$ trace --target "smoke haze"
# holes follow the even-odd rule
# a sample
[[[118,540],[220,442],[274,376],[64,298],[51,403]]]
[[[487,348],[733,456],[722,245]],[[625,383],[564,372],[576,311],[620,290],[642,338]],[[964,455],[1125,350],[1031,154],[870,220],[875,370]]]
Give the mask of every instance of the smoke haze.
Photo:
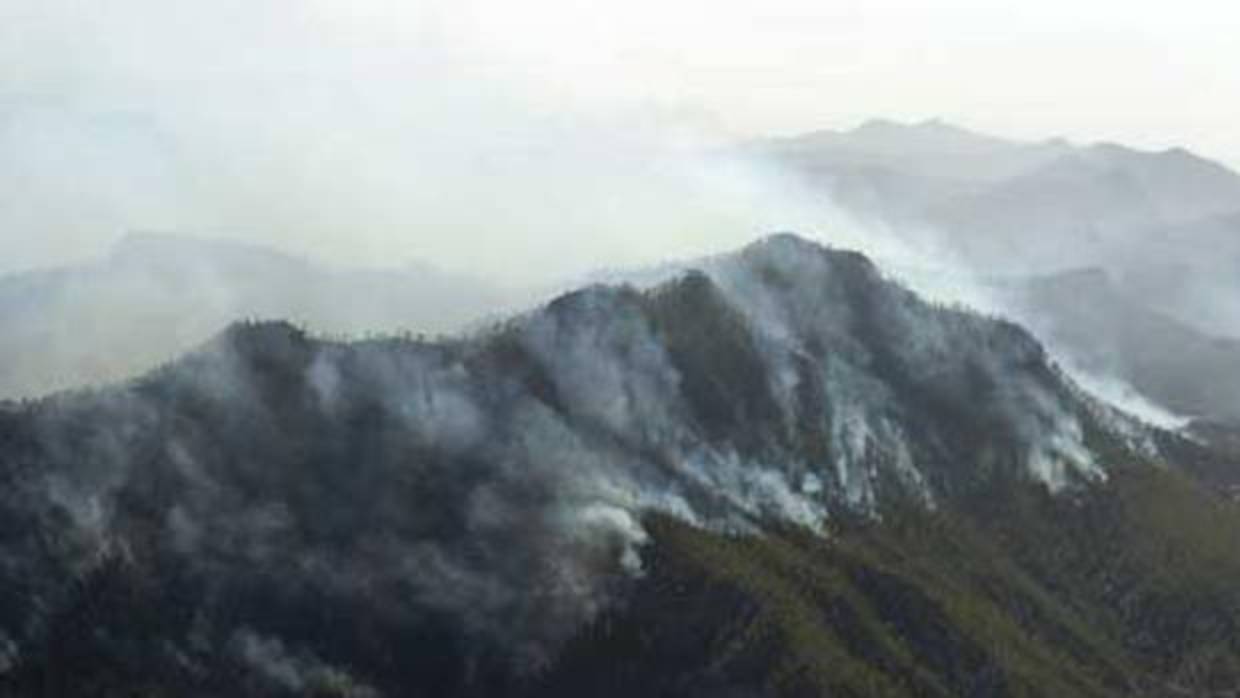
[[[518,283],[543,282],[605,264],[626,265],[728,248],[772,229],[808,229],[795,208],[769,196],[782,189],[747,171],[738,177],[703,168],[687,151],[738,137],[851,124],[876,113],[917,119],[937,115],[1016,135],[1110,136],[1141,145],[1194,144],[1226,155],[1240,153],[1221,124],[1234,123],[1234,105],[1209,105],[1216,119],[1176,123],[1156,105],[1177,104],[1177,114],[1191,113],[1203,94],[1232,94],[1216,70],[1226,22],[1193,23],[1192,13],[1123,6],[1121,12],[1054,2],[1039,10],[950,2],[933,8],[896,2],[828,4],[783,0],[761,10],[698,2],[603,5],[547,0],[515,6],[496,2],[260,2],[166,3],[126,0],[101,8],[65,0],[0,5],[0,188],[5,270],[54,265],[97,256],[126,231],[157,230],[240,239],[346,264],[385,265],[417,258]],[[1169,42],[1191,33],[1175,84],[1160,83],[1156,103],[1137,87],[1112,82],[1106,94],[1091,94],[1121,64],[1125,74],[1163,61],[1144,38],[1153,33]],[[1036,70],[1059,82],[1030,84],[1029,64],[1061,60],[1073,70]],[[1002,36],[1012,49],[997,56],[973,36]],[[1031,94],[1043,94],[1056,113],[1015,106]],[[815,229],[835,222],[817,211]],[[1183,101],[1167,97],[1171,87],[1185,91]]]

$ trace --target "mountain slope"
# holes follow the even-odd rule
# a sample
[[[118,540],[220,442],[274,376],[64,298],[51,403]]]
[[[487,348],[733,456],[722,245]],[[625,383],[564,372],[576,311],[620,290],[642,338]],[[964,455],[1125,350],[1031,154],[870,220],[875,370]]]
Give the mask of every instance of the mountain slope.
[[[281,322],[235,326],[192,355],[124,387],[60,396],[0,412],[0,685],[17,694],[148,695],[625,695],[628,688],[666,695],[954,695],[1126,695],[1137,682],[1164,683],[1206,651],[1233,680],[1235,603],[1234,508],[1166,466],[1161,457],[1197,447],[1144,427],[1080,393],[1051,365],[1037,342],[1013,324],[923,303],[859,254],[828,250],[792,236],[775,236],[645,292],[623,287],[589,287],[475,336],[434,343],[392,339],[348,344],[316,340]],[[1165,625],[1187,603],[1204,625]],[[1093,549],[1105,535],[1119,541],[1111,555]],[[1209,528],[1221,543],[1195,538]]]
[[[970,515],[906,510],[880,524],[841,527],[828,539],[790,530],[759,537],[726,538],[667,521],[655,524],[647,576],[633,605],[600,621],[572,645],[550,684],[567,695],[736,695],[955,696],[1042,695],[1046,696],[1223,695],[1237,686],[1235,595],[1237,511],[1172,472],[1124,469],[1108,484],[1073,498],[1049,498],[1044,491],[1009,491],[975,507]]]

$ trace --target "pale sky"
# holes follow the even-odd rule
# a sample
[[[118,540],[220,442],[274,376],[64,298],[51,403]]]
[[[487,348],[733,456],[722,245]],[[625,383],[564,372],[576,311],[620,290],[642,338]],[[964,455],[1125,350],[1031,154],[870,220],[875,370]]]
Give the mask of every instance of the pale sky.
[[[1011,138],[1116,141],[1145,148],[1184,146],[1237,167],[1240,155],[1240,9],[1227,2],[1040,1],[930,2],[799,0],[628,0],[617,2],[558,0],[181,0],[0,0],[0,272],[97,255],[127,229],[166,230],[252,239],[347,263],[397,263],[420,256],[454,268],[519,280],[607,263],[623,264],[710,246],[728,223],[784,222],[754,208],[719,210],[713,198],[733,190],[684,179],[665,151],[752,136],[854,126],[871,116],[914,121],[935,117]]]

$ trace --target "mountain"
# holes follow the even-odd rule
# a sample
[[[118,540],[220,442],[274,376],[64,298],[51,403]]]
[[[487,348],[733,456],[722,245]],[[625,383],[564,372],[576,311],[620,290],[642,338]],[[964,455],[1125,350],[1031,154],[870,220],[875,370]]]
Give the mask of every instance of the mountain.
[[[995,138],[936,121],[910,124],[874,120],[846,133],[829,131],[746,143],[740,151],[798,174],[846,208],[893,223],[940,228],[941,242],[973,263],[996,271],[1053,271],[1075,266],[1110,262],[1112,254],[1123,253],[1127,259],[1163,241],[1168,230],[1186,231],[1205,222],[1222,223],[1234,241],[1236,216],[1240,213],[1240,176],[1220,164],[1179,148],[1154,153],[1107,143],[1079,147],[1061,139],[1026,142]],[[1176,236],[1183,246],[1179,258],[1192,258],[1193,234]]]
[[[846,133],[829,131],[744,144],[741,151],[797,173],[846,208],[893,223],[940,229],[941,242],[977,266],[1010,272],[1053,271],[1075,266],[1106,263],[1120,250],[1130,259],[1147,245],[1157,245],[1169,229],[1181,229],[1208,221],[1233,223],[1240,210],[1240,176],[1223,166],[1182,149],[1148,152],[1107,143],[1079,147],[1061,139],[1036,142],[1023,142],[991,137],[937,121],[909,124],[873,120]],[[1191,247],[1194,235],[1179,235],[1178,240]],[[1234,240],[1237,228],[1228,226]]]
[[[1219,165],[1181,150],[1145,153],[1114,145],[1096,145],[1071,151],[1034,169],[990,184],[984,189],[935,202],[923,211],[926,221],[945,230],[969,258],[993,268],[1015,270],[1031,267],[1050,270],[1078,263],[1104,263],[1120,249],[1130,258],[1158,241],[1147,233],[1240,210],[1240,177]],[[1012,249],[1022,250],[1018,260],[1013,258]]]
[[[847,132],[823,132],[746,144],[741,151],[795,176],[864,220],[877,220],[913,248],[934,250],[971,273],[984,276],[1052,278],[1084,268],[1097,268],[1109,278],[1107,289],[1082,288],[1094,309],[1062,293],[1036,301],[1041,330],[1074,334],[1066,344],[1082,347],[1096,359],[1082,317],[1093,314],[1110,333],[1102,340],[1115,355],[1105,360],[1164,406],[1214,418],[1232,419],[1240,394],[1220,370],[1231,365],[1232,340],[1240,336],[1240,237],[1240,174],[1180,148],[1151,153],[1113,144],[1079,146],[1060,140],[1025,142],[995,138],[939,122],[912,124],[876,121]],[[1101,309],[1120,307],[1122,316],[1136,320],[1133,327],[1122,328]],[[1172,374],[1184,384],[1166,385]]]
[[[908,124],[879,119],[869,121],[850,131],[819,131],[799,136],[752,142],[743,146],[757,154],[766,154],[791,161],[808,168],[824,167],[824,175],[837,170],[847,172],[850,167],[860,174],[866,170],[885,171],[961,187],[998,181],[1025,173],[1059,158],[1072,151],[1066,142],[1024,143],[980,134],[937,120]]]
[[[1155,414],[1160,406],[1171,410],[1187,432],[1230,454],[1240,454],[1240,340],[1207,334],[1165,312],[1142,305],[1106,272],[1093,267],[1038,277],[991,281],[991,287],[1005,308],[1046,342],[1054,354],[1071,363],[1075,373],[1095,389],[1152,419],[1167,422],[1168,416]],[[1226,467],[1206,478],[1224,489],[1240,491],[1239,474]],[[1143,396],[1154,402],[1153,406],[1140,404]]]
[[[1240,681],[1240,508],[1197,479],[1203,469],[1235,466],[1194,442],[1147,427],[1088,396],[1062,375],[1033,336],[1010,322],[929,304],[887,278],[866,257],[781,234],[711,260],[652,288],[590,286],[487,329],[439,342],[394,338],[347,342],[316,339],[286,322],[236,324],[187,356],[122,386],[62,394],[0,411],[0,687],[11,695],[853,696],[1172,695],[1235,687]]]
[[[136,375],[196,346],[234,321],[257,318],[287,318],[321,332],[336,334],[403,331],[434,333],[458,329],[502,308],[507,302],[500,291],[481,281],[453,276],[424,265],[388,270],[333,270],[259,246],[165,235],[143,234],[124,237],[104,260],[82,266],[0,276],[0,321],[6,329],[0,337],[0,397],[26,397],[86,384],[113,381]]]

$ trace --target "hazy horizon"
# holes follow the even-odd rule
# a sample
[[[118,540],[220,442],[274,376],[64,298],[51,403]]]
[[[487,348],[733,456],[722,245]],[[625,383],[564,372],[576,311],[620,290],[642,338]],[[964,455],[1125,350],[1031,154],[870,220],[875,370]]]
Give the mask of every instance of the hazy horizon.
[[[1238,78],[1217,71],[1234,53],[1225,10],[1191,12],[1113,2],[1081,4],[779,2],[756,6],[643,2],[603,5],[551,0],[514,6],[496,2],[227,2],[166,5],[145,0],[126,0],[103,9],[57,0],[0,3],[0,180],[5,186],[0,224],[6,250],[0,273],[96,258],[128,231],[156,231],[244,240],[346,265],[397,265],[416,260],[519,284],[560,278],[601,266],[637,264],[725,249],[770,231],[850,225],[827,202],[808,199],[769,172],[702,168],[696,150],[752,138],[851,128],[873,117],[914,123],[936,118],[980,132],[1023,140],[1109,141],[1154,151],[1179,146],[1235,166],[1240,160]],[[867,232],[856,228],[842,234],[860,240]]]

